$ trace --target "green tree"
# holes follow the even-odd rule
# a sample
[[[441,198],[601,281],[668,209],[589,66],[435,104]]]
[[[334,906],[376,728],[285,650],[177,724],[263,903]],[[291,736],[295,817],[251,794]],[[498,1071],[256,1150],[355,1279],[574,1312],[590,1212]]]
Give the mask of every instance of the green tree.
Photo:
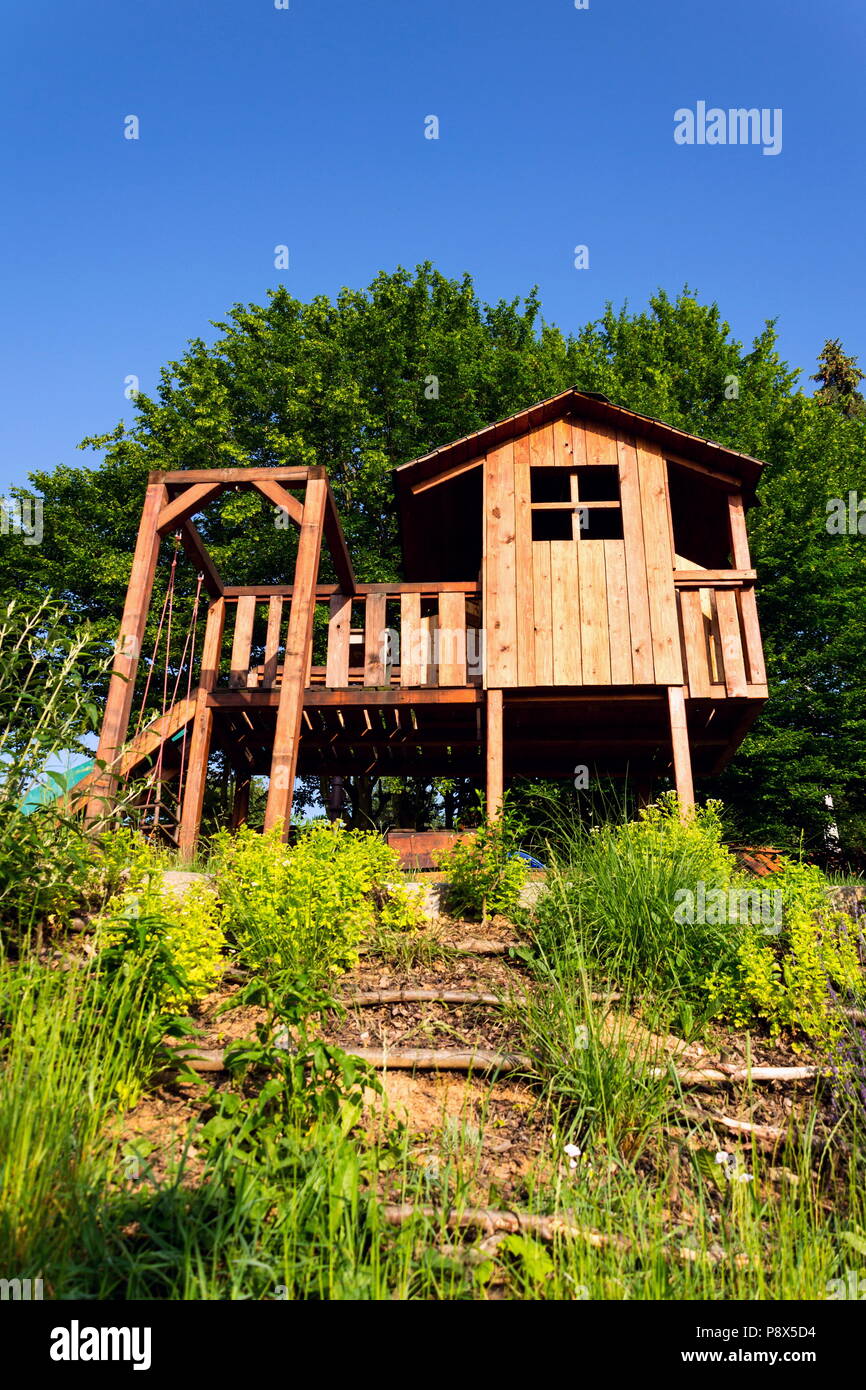
[[[815,395],[816,399],[840,409],[845,416],[863,416],[866,403],[858,388],[860,381],[866,379],[866,374],[859,370],[856,358],[845,353],[839,339],[827,341],[818,358],[818,371],[811,379],[820,383]]]

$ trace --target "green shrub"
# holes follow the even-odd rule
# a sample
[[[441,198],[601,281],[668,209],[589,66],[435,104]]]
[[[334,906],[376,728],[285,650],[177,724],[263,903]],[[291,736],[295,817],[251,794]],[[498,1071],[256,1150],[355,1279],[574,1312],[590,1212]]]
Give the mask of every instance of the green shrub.
[[[392,926],[416,926],[420,916],[419,904],[400,883],[399,858],[376,833],[350,831],[340,822],[317,821],[303,827],[294,846],[283,844],[279,827],[261,835],[245,827],[234,837],[225,832],[215,837],[212,863],[223,905],[225,925],[248,959],[256,966],[276,965],[280,970],[322,977],[356,965],[359,945],[375,925],[379,909]]]
[[[58,802],[44,804],[26,816],[21,808],[26,793],[38,785],[49,793],[63,782],[60,774],[50,771],[50,765],[80,746],[80,737],[94,727],[99,715],[88,694],[88,686],[99,672],[98,645],[88,626],[77,626],[70,637],[70,616],[66,607],[49,597],[27,607],[15,599],[0,610],[0,936],[16,943],[33,928],[60,923],[80,909],[90,874],[90,846],[80,823],[67,815]]]
[[[526,860],[516,855],[525,829],[525,822],[506,803],[500,816],[485,820],[469,839],[459,841],[439,857],[439,866],[447,875],[449,908],[455,915],[484,920],[495,914],[510,915],[517,906],[521,890],[527,880],[528,866]]]
[[[784,859],[781,870],[769,880],[772,889],[781,892],[783,911],[781,930],[775,936],[754,927],[740,928],[734,956],[709,976],[706,986],[713,1014],[742,1027],[761,1019],[776,1037],[784,1027],[805,1033],[826,1044],[838,1041],[845,1029],[845,1019],[833,1005],[833,996],[838,993],[855,998],[863,992],[864,982],[853,921],[845,914],[832,908],[827,895],[827,882],[819,868]]]
[[[151,978],[159,1007],[168,1011],[178,1010],[204,997],[218,982],[225,964],[226,939],[220,923],[220,907],[215,889],[205,882],[192,883],[181,896],[165,885],[163,870],[154,864],[155,853],[136,832],[123,828],[103,840],[103,870],[109,883],[123,877],[123,887],[110,897],[94,923],[98,945],[109,959],[119,960],[126,953],[152,957]]]

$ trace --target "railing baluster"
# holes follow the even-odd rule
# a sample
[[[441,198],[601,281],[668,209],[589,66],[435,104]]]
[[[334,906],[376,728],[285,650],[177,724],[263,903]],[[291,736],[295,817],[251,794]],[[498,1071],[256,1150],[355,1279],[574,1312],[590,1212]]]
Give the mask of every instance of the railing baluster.
[[[266,636],[262,682],[263,687],[269,689],[273,687],[276,681],[282,616],[283,599],[278,596],[272,596],[269,601],[268,616],[268,623]]]
[[[254,595],[244,595],[237,599],[231,659],[230,684],[233,688],[243,687],[247,685],[250,666],[250,659],[255,612],[257,600]]]
[[[439,596],[439,654],[438,685],[445,687],[465,686],[466,682],[466,612],[465,595],[458,592],[442,592]]]
[[[365,610],[364,686],[369,687],[380,687],[386,684],[386,671],[383,649],[386,620],[386,593],[372,593],[367,595]]]
[[[349,651],[352,601],[350,597],[342,594],[334,594],[330,600],[330,609],[326,673],[325,683],[328,688],[343,688],[349,686]]]

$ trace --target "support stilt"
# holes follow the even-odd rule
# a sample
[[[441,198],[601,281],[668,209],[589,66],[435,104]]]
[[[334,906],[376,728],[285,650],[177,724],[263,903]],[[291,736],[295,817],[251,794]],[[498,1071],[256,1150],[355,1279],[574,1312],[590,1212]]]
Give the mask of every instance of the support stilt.
[[[114,805],[118,778],[112,767],[126,740],[138,666],[159,551],[158,520],[167,495],[164,483],[151,481],[147,489],[133,560],[96,757],[97,762],[105,762],[106,770],[95,779],[86,810],[87,820],[98,820]]]
[[[502,689],[489,689],[487,693],[486,766],[486,810],[489,819],[495,819],[501,813],[504,794],[503,696]]]
[[[669,686],[668,691],[668,702],[673,758],[675,784],[681,810],[685,814],[694,806],[694,794],[692,766],[683,688],[679,686]]]
[[[302,720],[304,691],[312,639],[316,583],[320,558],[328,490],[327,478],[324,469],[312,471],[307,483],[298,547],[280,696],[273,747],[269,790],[264,823],[265,831],[282,822],[284,839],[288,837]]]

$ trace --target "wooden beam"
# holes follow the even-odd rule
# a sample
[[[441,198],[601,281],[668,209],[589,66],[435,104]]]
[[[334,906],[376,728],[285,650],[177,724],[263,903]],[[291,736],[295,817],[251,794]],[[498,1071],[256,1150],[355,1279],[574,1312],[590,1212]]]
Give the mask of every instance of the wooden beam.
[[[677,587],[737,587],[755,583],[756,577],[755,570],[747,567],[742,569],[714,570],[674,570],[674,582]]]
[[[202,484],[217,483],[225,485],[249,485],[261,481],[273,480],[278,482],[300,484],[305,483],[313,470],[307,467],[278,466],[274,467],[242,467],[219,469],[198,469],[150,472],[149,482],[160,482],[167,486],[178,486],[186,488]]]
[[[98,819],[113,805],[117,786],[117,773],[111,769],[121,751],[126,739],[142,642],[146,626],[160,544],[158,521],[166,496],[164,483],[151,481],[147,487],[127,591],[96,757],[96,761],[106,763],[105,771],[95,779],[86,812],[88,820]]]
[[[223,490],[223,485],[218,483],[197,484],[183,490],[178,497],[164,506],[161,511],[158,526],[159,534],[163,536],[169,532],[178,528],[180,524],[202,509],[208,501],[220,494]]]
[[[307,484],[296,562],[293,590],[273,748],[270,782],[264,825],[267,831],[281,823],[283,836],[288,837],[304,700],[304,686],[312,640],[316,585],[323,536],[328,484],[326,476],[312,476]]]
[[[694,805],[694,792],[691,757],[683,686],[668,686],[667,692],[675,784],[681,812],[686,814]]]
[[[488,819],[495,819],[501,814],[504,796],[504,762],[503,689],[488,689],[486,703],[487,717],[486,740],[486,810]]]
[[[356,583],[354,592],[360,597],[382,592],[391,597],[399,597],[404,594],[417,594],[422,597],[434,597],[444,592],[459,592],[471,596],[481,596],[481,584],[477,581],[431,581],[413,583],[393,582]],[[229,601],[245,595],[253,595],[260,598],[275,596],[292,598],[293,585],[267,585],[255,586],[239,585],[224,587],[224,595]],[[315,595],[317,599],[325,599],[343,591],[338,583],[316,584]]]
[[[223,584],[221,578],[206,549],[199,533],[191,520],[187,519],[180,525],[181,543],[188,559],[204,577],[204,586],[212,598],[223,597]]]
[[[453,466],[434,476],[412,486],[411,492],[417,495],[465,473],[481,466],[484,462],[484,455],[482,452],[481,456]]]
[[[342,591],[350,595],[355,593],[357,585],[350,556],[332,491],[328,483],[327,502],[324,525],[326,541]]]
[[[708,467],[684,456],[673,453],[661,447],[661,451],[667,461],[695,472],[701,474],[707,482],[716,484],[722,488],[740,491],[743,485],[743,480],[726,473]]]
[[[358,686],[349,689],[331,690],[324,687],[307,688],[303,692],[303,704],[305,708],[356,706],[360,707],[464,704],[479,705],[484,704],[484,693],[477,687],[463,687],[447,688],[421,687],[413,689],[392,688],[388,690],[369,689]],[[279,706],[282,690],[254,689],[213,691],[209,697],[210,707],[230,709],[274,708]]]
[[[213,712],[208,698],[218,679],[226,608],[224,599],[218,598],[212,604],[208,612],[202,654],[199,684],[196,696],[196,709],[189,745],[186,777],[182,795],[182,805],[178,841],[179,854],[184,861],[192,858],[198,836],[202,812],[213,725]]]
[[[296,522],[300,525],[303,519],[303,504],[274,479],[256,479],[252,481],[254,488],[274,504],[278,508],[283,510]]]
[[[231,818],[231,830],[236,833],[247,821],[249,813],[249,808],[251,784],[251,779],[249,775],[244,773],[239,773],[235,775],[234,786],[234,791]]]

